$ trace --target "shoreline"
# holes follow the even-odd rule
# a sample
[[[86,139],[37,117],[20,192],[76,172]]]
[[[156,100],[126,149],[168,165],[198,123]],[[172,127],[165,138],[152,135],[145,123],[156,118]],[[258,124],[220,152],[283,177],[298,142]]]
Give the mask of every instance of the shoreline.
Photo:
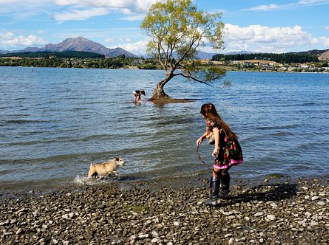
[[[248,69],[249,68],[242,69],[238,69],[234,67],[226,66],[225,67],[224,65],[226,72],[246,72],[265,73],[288,73],[286,74],[293,73],[316,74],[329,74],[329,71],[280,71],[274,70],[276,71],[270,70]],[[70,67],[49,67],[37,66],[32,68],[42,68],[69,69],[93,69],[122,70],[149,70],[151,71],[155,70],[162,71],[162,69],[142,69],[137,67],[139,66],[130,66],[118,68],[95,68],[83,67],[79,68],[75,67],[68,68]],[[31,68],[30,66],[1,66],[0,64],[0,67],[14,67]]]
[[[151,175],[142,176],[138,175],[125,174],[117,176],[111,176],[107,178],[98,180],[96,179],[88,180],[87,176],[77,176],[73,179],[68,180],[55,184],[41,184],[29,186],[29,184],[21,186],[21,185],[12,187],[8,189],[4,188],[0,189],[0,204],[8,200],[23,200],[27,198],[35,197],[59,193],[65,190],[70,190],[83,191],[87,188],[95,186],[109,185],[113,185],[118,188],[125,189],[137,188],[138,186],[142,186],[151,190],[155,190],[169,187],[178,190],[179,188],[190,187],[192,188],[197,187],[208,186],[209,180],[211,175],[208,170],[204,169],[188,174],[187,173],[171,175],[159,175],[155,176]],[[244,177],[240,174],[232,173],[231,186],[240,185],[245,186],[260,185],[265,183],[270,184],[273,182],[296,181],[302,179],[310,180],[315,179],[322,179],[329,178],[329,174],[315,175],[285,175],[273,172],[272,174],[267,174],[248,177]],[[248,180],[252,177],[252,181]]]
[[[22,201],[29,198],[37,198],[41,196],[51,195],[55,195],[64,191],[73,191],[82,192],[89,188],[101,186],[114,186],[119,189],[126,190],[137,188],[149,189],[151,191],[155,191],[164,188],[171,188],[175,190],[178,190],[182,188],[195,188],[208,187],[209,180],[211,175],[208,170],[200,170],[190,174],[163,175],[153,176],[125,175],[113,176],[103,179],[96,179],[88,180],[87,176],[77,176],[73,180],[51,185],[38,185],[29,187],[25,186],[24,187],[20,186],[14,188],[6,189],[7,188],[0,189],[0,204],[12,200],[17,200]],[[251,181],[249,177],[243,177],[243,175],[232,173],[231,180],[231,186],[244,186],[251,187],[257,185],[288,182],[295,182],[304,179],[308,181],[315,179],[323,180],[324,179],[329,178],[329,174],[297,176],[280,174],[276,173],[260,175],[251,177]]]
[[[233,177],[229,200],[220,200],[218,208],[205,207],[204,202],[209,196],[208,177],[204,174],[193,176],[165,177],[147,180],[116,181],[89,186],[73,186],[51,191],[47,193],[31,193],[2,200],[0,204],[0,227],[2,231],[0,238],[1,244],[19,243],[24,244],[145,244],[194,244],[199,243],[236,244],[250,243],[263,244],[281,243],[324,244],[329,241],[329,182],[328,174],[322,176],[302,178],[294,178],[287,176],[279,178],[267,178],[262,177],[250,180]]]

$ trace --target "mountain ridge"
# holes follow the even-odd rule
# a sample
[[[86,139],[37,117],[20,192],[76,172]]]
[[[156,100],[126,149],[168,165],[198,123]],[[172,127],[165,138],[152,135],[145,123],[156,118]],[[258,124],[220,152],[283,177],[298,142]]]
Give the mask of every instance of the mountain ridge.
[[[127,57],[138,57],[138,56],[121,48],[117,48],[111,49],[104,46],[100,44],[85,38],[81,37],[75,38],[68,38],[64,40],[57,44],[48,44],[40,48],[36,47],[26,47],[25,49],[17,51],[11,51],[16,53],[21,52],[54,52],[73,51],[77,51],[90,52],[112,57],[116,57],[121,55],[125,55]],[[0,50],[1,54],[7,53],[5,50]]]
[[[75,38],[67,38],[64,40],[57,44],[47,44],[41,48],[35,47],[26,47],[25,49],[21,50],[10,51],[6,50],[0,50],[0,54],[12,53],[27,52],[52,52],[75,51],[79,51],[90,52],[112,57],[116,57],[121,55],[125,55],[127,57],[133,57],[137,58],[138,56],[119,47],[117,48],[111,49],[91,40],[81,37]],[[312,50],[297,52],[288,52],[286,53],[301,54],[312,54],[318,56],[319,60],[329,60],[329,49],[323,50],[317,50]],[[210,59],[217,53],[211,53],[200,51],[199,50],[196,59]],[[231,52],[223,55],[236,54],[243,54],[247,53],[251,54],[256,52],[243,51]]]

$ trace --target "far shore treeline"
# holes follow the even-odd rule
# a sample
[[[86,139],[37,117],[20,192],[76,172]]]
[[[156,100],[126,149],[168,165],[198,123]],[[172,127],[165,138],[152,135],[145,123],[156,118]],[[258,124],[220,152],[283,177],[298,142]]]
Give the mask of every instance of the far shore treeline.
[[[0,54],[0,66],[12,66],[35,67],[48,67],[71,68],[97,68],[112,69],[127,68],[150,69],[161,69],[156,59],[139,57],[127,57],[124,55],[120,55],[116,57],[109,57],[101,54],[79,51],[65,51],[63,52],[28,52],[14,53]],[[270,61],[291,66],[295,64],[311,64],[315,67],[328,67],[328,61],[320,61],[317,55],[312,53],[301,52],[299,53],[284,53],[282,54],[266,53],[230,54],[231,55],[218,54],[214,55],[211,60],[208,61],[196,59],[192,62],[195,64],[207,66],[212,65],[219,65],[214,62],[220,62],[228,70],[244,69],[247,67],[243,67],[234,63],[234,61],[255,60]]]
[[[261,60],[265,60],[272,61],[283,64],[299,63],[312,62],[319,62],[317,55],[305,53],[284,53],[280,54],[270,53],[249,53],[247,54],[233,54],[229,55],[219,54],[213,56],[212,59],[214,61],[224,61],[245,60],[255,60],[253,59]]]
[[[9,53],[0,55],[0,66],[13,66],[36,67],[48,67],[71,68],[100,68],[115,69],[136,65],[137,58],[125,57],[125,55],[121,55],[113,58],[100,54],[90,52],[76,51],[66,51],[64,52],[33,52],[13,53]],[[152,66],[148,67],[152,69]]]

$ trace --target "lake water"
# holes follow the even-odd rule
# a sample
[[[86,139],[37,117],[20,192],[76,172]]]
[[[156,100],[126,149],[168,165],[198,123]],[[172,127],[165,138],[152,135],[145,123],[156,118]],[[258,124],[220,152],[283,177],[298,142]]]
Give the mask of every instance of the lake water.
[[[146,89],[145,101],[150,97],[155,84],[164,77],[163,71],[82,69],[31,68],[11,67],[0,67],[0,189],[5,190],[41,188],[70,184],[74,184],[86,176],[91,162],[100,162],[117,156],[126,160],[126,165],[118,170],[121,180],[151,178],[160,176],[181,175],[189,175],[207,171],[198,159],[195,150],[195,141],[205,130],[205,125],[199,114],[200,108],[203,103],[211,102],[215,104],[220,114],[239,136],[245,159],[245,163],[230,170],[235,178],[252,178],[275,173],[292,176],[309,176],[329,174],[329,74],[229,72],[223,80],[231,83],[230,87],[222,86],[222,82],[218,82],[212,87],[189,81],[177,77],[164,88],[171,97],[197,99],[193,102],[159,105],[144,101],[135,105],[132,92],[136,89]],[[210,165],[212,148],[204,142],[200,150],[201,157]]]

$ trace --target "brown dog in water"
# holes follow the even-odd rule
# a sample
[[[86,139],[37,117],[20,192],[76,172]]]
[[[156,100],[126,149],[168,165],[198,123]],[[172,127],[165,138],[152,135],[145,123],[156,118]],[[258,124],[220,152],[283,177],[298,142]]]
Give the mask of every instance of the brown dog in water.
[[[106,162],[95,164],[91,163],[88,175],[88,178],[92,177],[103,176],[107,176],[113,174],[117,175],[117,173],[116,171],[118,167],[124,165],[125,163],[123,159],[117,157],[113,159]]]

